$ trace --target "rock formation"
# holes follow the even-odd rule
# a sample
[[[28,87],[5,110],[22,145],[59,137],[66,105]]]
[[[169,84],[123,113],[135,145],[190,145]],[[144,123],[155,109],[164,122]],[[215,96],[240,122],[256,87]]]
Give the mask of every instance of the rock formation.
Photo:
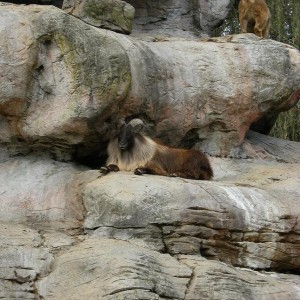
[[[271,40],[261,40],[252,35],[241,35],[202,40],[186,40],[144,41],[92,27],[56,8],[1,5],[1,44],[6,46],[1,50],[1,60],[8,62],[1,68],[1,76],[9,81],[2,80],[0,89],[3,135],[7,142],[14,140],[26,148],[49,148],[53,152],[78,156],[90,156],[95,152],[100,153],[105,147],[116,118],[132,115],[143,116],[151,131],[151,135],[161,138],[164,142],[175,145],[193,142],[191,146],[200,147],[212,155],[235,155],[251,125],[270,112],[284,110],[297,102],[295,95],[299,92],[299,52],[291,47]],[[14,15],[14,24],[9,23],[11,10]]]
[[[65,0],[63,3],[63,10],[72,15],[87,23],[96,27],[108,29],[118,32],[125,33],[131,33],[132,27],[132,21],[134,17],[134,7],[127,3],[123,1],[119,0],[103,0],[99,1],[85,0]]]
[[[260,39],[251,34],[201,39],[178,22],[178,28],[168,28],[176,10],[191,25],[195,19],[195,12],[182,13],[188,2],[184,2],[179,8],[177,1],[166,1],[164,9],[167,17],[160,20],[164,30],[157,30],[150,15],[140,26],[144,4],[138,1],[127,1],[135,7],[137,13],[131,36],[95,27],[57,8],[48,6],[0,4],[0,223],[0,297],[7,299],[186,299],[300,299],[299,285],[300,255],[300,148],[298,143],[279,140],[249,131],[250,126],[267,116],[288,109],[298,101],[300,90],[300,54],[297,49],[275,41]],[[97,169],[105,159],[105,149],[119,118],[137,116],[145,120],[147,133],[171,145],[200,148],[215,157],[210,157],[215,176],[211,182],[148,175],[140,176],[124,172],[102,176]],[[230,1],[217,1],[210,7],[200,0],[191,2],[198,10],[198,15],[214,15],[216,7],[230,8]],[[147,1],[147,11],[155,11],[155,1]],[[156,12],[161,13],[160,4]]]
[[[134,34],[139,34],[156,35],[182,37],[193,37],[210,35],[213,29],[220,25],[227,15],[234,1],[230,0],[217,0],[213,1],[199,0],[177,0],[161,1],[149,0],[147,1],[131,0],[126,1],[134,6],[136,11],[134,22]]]

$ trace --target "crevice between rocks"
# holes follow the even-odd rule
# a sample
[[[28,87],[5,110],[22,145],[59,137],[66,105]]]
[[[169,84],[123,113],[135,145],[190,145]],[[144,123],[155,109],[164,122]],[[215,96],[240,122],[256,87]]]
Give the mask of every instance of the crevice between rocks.
[[[183,300],[186,300],[188,295],[189,295],[190,292],[194,289],[196,282],[197,276],[195,271],[196,267],[191,267],[193,268],[189,267],[190,268],[192,272],[189,280],[186,287],[185,296]]]

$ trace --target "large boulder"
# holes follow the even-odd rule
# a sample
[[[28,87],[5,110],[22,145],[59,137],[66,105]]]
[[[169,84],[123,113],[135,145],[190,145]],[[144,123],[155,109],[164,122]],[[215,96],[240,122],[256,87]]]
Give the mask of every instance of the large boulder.
[[[45,224],[49,223],[53,224],[57,223],[64,224],[63,227],[78,227],[80,222],[85,218],[85,209],[82,203],[80,193],[81,185],[97,178],[99,172],[87,171],[86,168],[69,163],[57,162],[47,156],[39,156],[29,155],[25,157],[14,157],[4,156],[5,149],[1,148],[0,167],[0,200],[1,204],[0,215],[0,222],[17,222],[22,223],[26,222],[31,223]]]
[[[157,252],[137,247],[126,242],[106,239],[88,239],[66,253],[55,261],[53,271],[49,276],[41,280],[38,285],[38,289],[41,295],[47,299],[59,299],[63,294],[66,299],[81,299],[86,298],[93,299],[97,298],[110,299],[159,299],[158,296],[174,299],[184,299],[185,290],[191,273],[190,268],[180,263],[175,259],[166,254],[160,254]]]
[[[226,18],[234,3],[234,1],[230,0],[220,0],[214,1],[198,0],[194,0],[194,18],[203,33],[210,35],[212,34],[212,30],[221,25]]]
[[[1,61],[6,62],[1,69],[0,96],[1,127],[4,133],[1,141],[9,143],[18,141],[31,147],[37,144],[40,149],[45,144],[48,148],[65,150],[71,145],[83,144],[86,139],[95,140],[99,134],[103,133],[104,120],[115,110],[126,95],[131,81],[130,69],[128,57],[122,46],[114,36],[107,35],[107,31],[96,29],[54,7],[5,5],[1,3],[0,10],[1,47],[0,52]],[[103,42],[106,46],[102,47]]]
[[[142,117],[147,124],[151,135],[158,137],[168,144],[199,147],[214,155],[236,155],[248,129],[255,122],[270,112],[284,110],[296,103],[300,87],[300,55],[298,49],[270,40],[263,40],[251,34],[200,40],[184,40],[144,41],[92,27],[54,7],[27,6],[23,7],[1,3],[0,9],[1,41],[0,57],[5,63],[0,71],[1,80],[0,85],[1,141],[8,143],[21,143],[29,148],[47,149],[56,153],[65,151],[77,157],[97,155],[106,147],[107,141],[118,118],[133,115]]]
[[[298,50],[274,41],[260,39],[251,34],[247,34],[197,41],[165,41],[143,44],[138,47],[130,47],[130,51],[135,53],[131,68],[132,82],[128,97],[123,107],[124,115],[129,111],[142,116],[146,116],[152,126],[151,133],[161,138],[169,144],[198,147],[213,155],[236,155],[250,126],[269,112],[275,110],[284,110],[298,102],[297,96],[300,89],[299,79],[300,73],[300,54]],[[286,80],[278,82],[278,77],[282,71]],[[294,65],[290,60],[296,61]],[[278,51],[283,55],[278,56]]]
[[[181,255],[174,257],[127,242],[104,238],[91,238],[80,235],[75,238],[62,232],[39,227],[39,230],[22,225],[2,224],[0,228],[1,253],[0,296],[7,299],[35,299],[39,298],[52,299],[70,299],[97,298],[114,300],[119,299],[146,299],[150,300],[165,299],[213,299],[247,299],[251,298],[272,300],[284,296],[288,299],[299,299],[299,276],[254,271],[232,267],[219,262],[191,255]]]
[[[193,37],[206,36],[211,34],[213,29],[220,25],[227,16],[233,5],[234,0],[216,0],[212,1],[202,0],[174,0],[164,1],[146,0],[142,1],[138,0],[128,0],[126,1],[135,7],[136,12],[134,20],[133,33],[135,35],[149,35],[157,37],[166,36]]]
[[[85,187],[83,196],[84,204],[87,210],[87,216],[85,222],[85,229],[94,230],[95,235],[127,239],[140,237],[150,247],[173,254],[200,254],[206,257],[217,259],[240,267],[244,266],[256,269],[296,270],[300,268],[299,253],[300,249],[299,238],[300,228],[297,220],[299,213],[300,181],[299,164],[295,165],[290,164],[284,165],[273,163],[272,170],[263,164],[251,162],[245,162],[243,174],[236,177],[227,175],[212,182],[203,182],[147,175],[142,177],[125,173],[111,174],[90,183]],[[214,160],[215,173],[221,173],[218,169],[227,167],[225,161],[220,162]],[[247,183],[257,176],[255,184]],[[259,178],[258,174],[264,174],[263,178]],[[288,192],[289,196],[283,197]]]
[[[285,295],[288,299],[298,299],[300,295],[297,286],[300,282],[299,277],[291,275],[277,275],[273,273],[260,273],[248,270],[235,269],[219,262],[213,262],[191,256],[184,256],[174,257],[131,244],[126,242],[109,239],[89,239],[73,247],[58,258],[53,264],[53,270],[51,274],[37,283],[37,290],[44,299],[61,299],[62,295],[66,299],[81,299],[86,298],[93,299],[97,298],[106,299],[145,299],[149,300],[168,299],[184,299],[188,300],[199,299],[267,299],[272,300],[281,295]]]
[[[64,0],[62,9],[68,13],[78,18],[87,23],[96,27],[108,29],[118,32],[127,34],[131,33],[132,27],[132,23],[134,16],[135,11],[134,7],[124,1],[118,0],[100,0],[96,1],[90,0]]]

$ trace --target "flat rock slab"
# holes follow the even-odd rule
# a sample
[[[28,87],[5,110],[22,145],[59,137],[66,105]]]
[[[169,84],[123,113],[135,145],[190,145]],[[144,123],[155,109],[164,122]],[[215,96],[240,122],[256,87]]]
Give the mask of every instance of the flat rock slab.
[[[39,223],[42,225],[46,223],[64,223],[64,226],[78,226],[79,222],[83,220],[85,215],[85,210],[80,197],[78,193],[83,183],[94,179],[98,176],[98,172],[94,173],[90,171],[85,172],[86,168],[73,165],[69,163],[57,162],[48,157],[26,156],[28,157],[17,157],[13,159],[3,159],[0,163],[0,199],[1,203],[0,216],[0,221],[11,222],[20,222]]]
[[[142,240],[151,247],[174,254],[197,254],[231,263],[235,265],[260,269],[287,269],[294,270],[299,269],[300,265],[299,255],[300,247],[299,239],[300,227],[298,220],[300,209],[299,203],[300,195],[299,185],[300,181],[299,165],[273,163],[272,167],[255,160],[249,160],[239,164],[239,168],[244,168],[244,173],[234,172],[234,161],[228,160],[228,165],[224,159],[221,164],[217,159],[212,162],[215,169],[222,168],[229,170],[229,174],[214,181],[199,181],[148,175],[139,176],[124,172],[110,174],[87,184],[83,192],[83,199],[87,214],[84,225],[87,230],[91,230],[95,236],[105,236],[118,238],[126,240],[133,239]]]
[[[102,238],[89,238],[83,242],[71,248],[66,252],[58,257],[53,264],[52,272],[36,284],[39,294],[46,299],[61,299],[61,294],[66,299],[93,299],[97,298],[114,300],[119,299],[144,299],[148,300],[169,299],[179,300],[214,299],[247,299],[251,298],[272,300],[284,293],[287,299],[299,299],[300,292],[297,286],[300,282],[299,276],[289,275],[278,275],[270,273],[263,273],[233,268],[219,262],[208,261],[200,257],[182,255],[177,258],[141,247],[135,246],[128,242]]]

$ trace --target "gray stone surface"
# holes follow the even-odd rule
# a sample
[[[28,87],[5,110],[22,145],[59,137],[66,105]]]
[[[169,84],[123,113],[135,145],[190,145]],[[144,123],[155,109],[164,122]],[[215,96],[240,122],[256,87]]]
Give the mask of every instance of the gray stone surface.
[[[0,162],[0,198],[1,204],[0,217],[0,221],[13,222],[48,223],[46,222],[62,222],[69,223],[71,227],[78,226],[78,222],[82,220],[86,214],[78,192],[81,184],[97,177],[99,172],[84,172],[86,168],[76,166],[71,164],[55,161],[46,156],[33,156],[18,157]]]
[[[219,262],[198,260],[190,256],[181,256],[179,261],[191,267],[193,271],[193,275],[188,290],[187,288],[185,300],[210,299],[217,300],[222,299],[226,300],[239,299],[243,300],[256,299],[280,299],[283,297],[291,300],[300,298],[299,289],[299,276],[287,275],[282,275],[274,273],[270,273],[264,272],[260,273],[255,271],[237,268],[232,268]]]
[[[105,128],[104,120],[109,116],[108,111],[114,110],[127,93],[130,83],[130,69],[128,57],[123,48],[114,36],[110,36],[110,32],[92,27],[54,7],[36,6],[22,6],[1,4],[0,9],[1,46],[0,55],[0,61],[6,62],[2,65],[1,71],[0,96],[1,128],[4,138],[0,140],[9,143],[22,143],[31,148],[50,148],[54,152],[65,152],[69,150],[70,145],[88,144],[103,132]],[[68,153],[74,153],[75,147]],[[106,46],[102,48],[103,41]]]
[[[264,269],[295,270],[300,268],[299,254],[300,249],[298,215],[299,217],[300,177],[299,164],[262,163],[252,160],[237,164],[244,170],[239,174],[234,174],[232,167],[233,162],[214,159],[212,165],[216,174],[221,174],[220,168],[224,168],[227,174],[211,182],[205,182],[148,175],[139,176],[124,172],[110,174],[87,184],[82,195],[87,212],[85,223],[86,229],[96,229],[93,235],[113,237],[128,240],[138,237],[151,247],[155,248],[164,245],[163,250],[173,254],[199,254],[239,266],[245,266],[256,269]],[[160,234],[152,227],[161,229]],[[288,190],[289,197],[284,197]],[[120,234],[122,228],[124,234]]]
[[[137,39],[108,31],[94,28],[56,8],[50,7],[4,5],[0,6],[1,43],[0,58],[4,63],[1,69],[0,109],[1,141],[10,144],[18,142],[30,149],[42,148],[53,153],[59,158],[65,152],[71,157],[75,155],[81,157],[103,152],[117,118],[133,115],[143,116],[152,136],[158,137],[168,144],[199,147],[211,154],[237,156],[245,135],[251,124],[275,110],[286,110],[298,101],[294,95],[300,90],[300,58],[299,51],[284,44],[269,40],[262,40],[250,34],[203,40],[167,39],[162,41]]]
[[[234,1],[230,0],[218,0],[214,1],[198,0],[193,0],[195,5],[194,10],[195,8],[195,13],[194,18],[204,34],[210,35],[212,34],[212,30],[219,26],[226,18],[231,8],[233,7]]]
[[[118,0],[99,0],[95,1],[89,0],[64,0],[62,9],[68,13],[91,25],[97,27],[111,30],[122,33],[131,33],[132,27],[132,23],[134,16],[135,10],[133,6],[124,1]]]
[[[272,41],[259,40],[255,36],[247,34],[199,41],[175,40],[137,44],[133,47],[126,42],[127,52],[132,53],[131,62],[132,85],[125,103],[124,102],[122,116],[128,115],[128,111],[137,113],[142,116],[146,115],[146,119],[151,127],[150,134],[162,139],[168,144],[193,146],[213,155],[224,156],[228,155],[237,156],[246,133],[251,125],[274,108],[282,107],[298,102],[293,97],[293,93],[298,93],[300,87],[298,78],[300,74],[298,69],[300,58],[298,50],[290,48],[285,45]],[[292,51],[291,56],[295,61],[295,70],[286,62],[284,56],[278,57],[277,50],[281,53],[288,53]],[[278,81],[279,70],[286,70],[290,75],[282,86]],[[266,67],[262,65],[261,57],[265,58]],[[282,94],[289,95],[286,99]],[[143,55],[147,50],[148,56]],[[282,66],[278,68],[277,62]],[[262,73],[267,76],[258,75]],[[247,64],[242,63],[246,60]]]
[[[22,6],[0,2],[0,299],[162,299],[182,300],[215,299],[256,299],[260,300],[299,299],[300,241],[300,150],[299,143],[288,142],[249,132],[244,140],[250,125],[261,117],[294,106],[300,91],[300,55],[297,49],[269,40],[261,40],[251,34],[216,38],[197,39],[172,37],[134,37],[96,28],[53,7]],[[105,148],[119,118],[133,115],[143,118],[148,132],[170,144],[199,147],[213,154],[232,156],[236,158],[210,157],[215,176],[213,181],[198,181],[147,175],[141,176],[123,172],[101,176],[98,170],[91,170],[78,164],[81,158],[86,157],[82,162],[98,167]],[[184,18],[185,2],[177,12]],[[229,2],[214,1],[212,8]],[[164,6],[172,5],[177,1],[165,1]],[[166,15],[176,13],[166,9]]]
[[[210,261],[193,256],[183,255],[176,257],[132,245],[131,243],[109,239],[96,239],[90,238],[77,245],[61,256],[54,262],[52,273],[37,283],[37,289],[42,297],[49,299],[60,299],[62,294],[67,299],[81,299],[85,298],[94,299],[98,298],[105,299],[190,299],[268,299],[273,299],[284,294],[287,299],[299,299],[300,293],[298,287],[300,280],[298,276],[288,275],[280,275],[273,273],[261,273],[243,269],[236,269],[216,261]]]
[[[21,225],[2,223],[0,227],[0,262],[1,266],[0,279],[0,296],[5,299],[67,299],[81,299],[85,298],[94,299],[177,299],[231,299],[277,299],[283,295],[287,299],[299,299],[299,276],[254,271],[232,267],[220,262],[207,260],[199,256],[191,255],[179,255],[174,257],[136,245],[130,242],[104,238],[94,238],[78,235],[76,239],[68,234],[51,229],[38,231],[27,226]],[[58,247],[52,247],[48,239],[49,235],[56,236],[61,241],[65,241]]]
[[[43,247],[43,238],[37,231],[23,225],[15,224],[1,223],[0,230],[0,297],[4,299],[36,299],[36,293],[35,282],[39,276],[46,276],[50,270],[50,265],[53,260],[53,256],[48,249]]]
[[[233,4],[233,0],[216,0],[212,1],[200,0],[172,0],[164,1],[146,0],[142,1],[138,0],[127,0],[127,2],[134,6],[136,11],[133,28],[133,34],[139,36],[144,34],[158,37],[165,36],[185,37],[188,38],[211,35],[213,29],[215,28],[226,18],[229,11]]]
[[[179,264],[177,260],[166,254],[160,254],[158,252],[136,247],[127,242],[104,239],[88,239],[58,258],[53,265],[53,272],[38,284],[38,289],[41,295],[47,299],[59,299],[63,293],[65,299],[81,299],[85,298],[94,299],[98,298],[109,299],[140,299],[159,299],[157,296],[175,299],[183,299],[186,285],[191,274],[191,270],[184,265]]]

